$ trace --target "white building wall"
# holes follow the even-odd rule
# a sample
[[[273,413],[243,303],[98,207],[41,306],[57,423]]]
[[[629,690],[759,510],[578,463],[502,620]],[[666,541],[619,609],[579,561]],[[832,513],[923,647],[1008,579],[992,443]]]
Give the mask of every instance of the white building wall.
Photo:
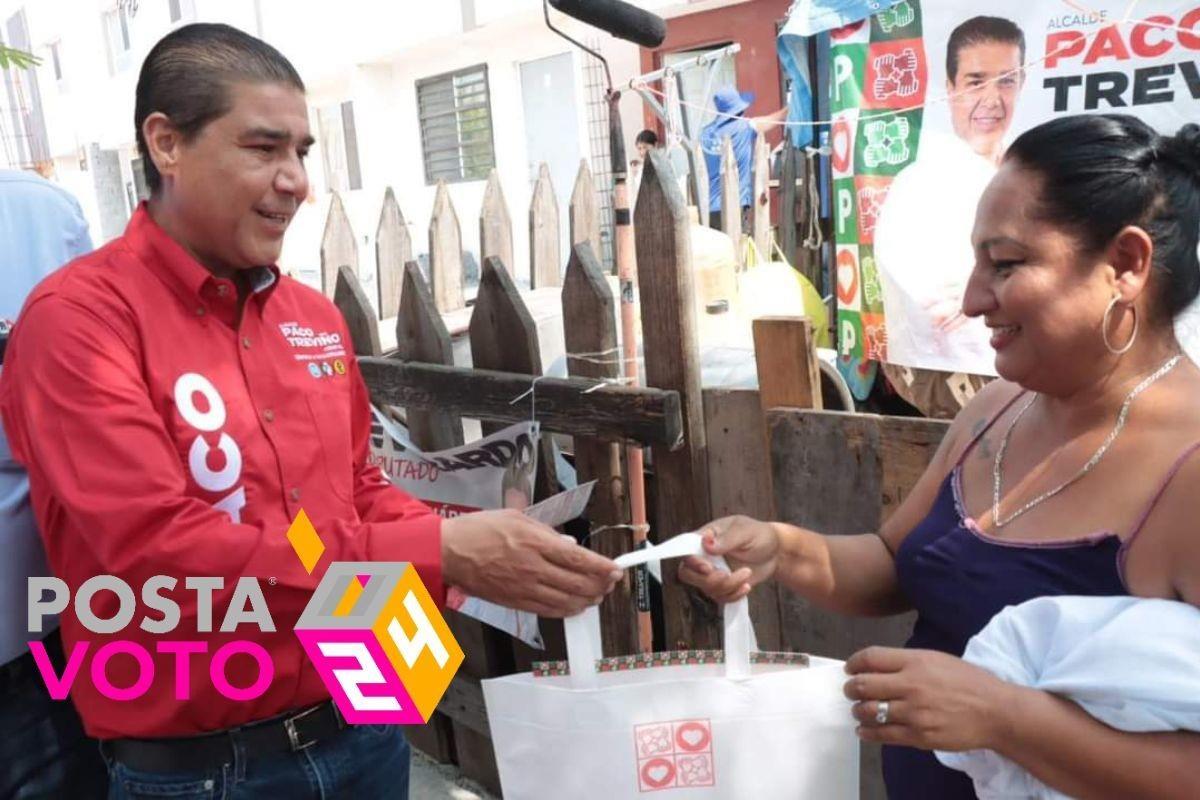
[[[531,187],[521,100],[520,63],[573,51],[576,77],[575,99],[581,156],[591,161],[582,54],[545,28],[540,0],[474,0],[474,27],[464,32],[463,3],[450,0],[339,0],[334,4],[273,0],[184,0],[185,18],[175,26],[191,21],[225,22],[264,38],[291,59],[308,85],[311,108],[351,100],[354,104],[363,188],[344,197],[359,243],[360,270],[374,299],[374,235],[384,190],[392,185],[411,229],[415,255],[426,251],[434,187],[426,185],[416,107],[416,80],[481,63],[487,63],[496,161],[514,222],[514,271],[520,279],[528,277],[528,209]],[[115,0],[0,0],[0,21],[24,7],[36,52],[46,60],[37,70],[57,178],[79,197],[98,245],[103,239],[100,202],[112,203],[112,192],[96,191],[93,171],[80,169],[90,145],[120,153],[122,180],[130,180],[129,160],[135,156],[133,117],[135,83],[142,60],[154,43],[171,29],[167,0],[140,0],[137,15],[129,19],[130,51],[111,60],[102,14],[115,7]],[[280,266],[315,281],[319,242],[329,202],[319,150],[308,160],[314,189],[289,232]],[[582,41],[597,42],[609,59],[615,82],[622,83],[639,72],[638,48],[553,13],[557,24]],[[451,192],[462,227],[464,249],[478,254],[478,218],[484,182],[452,183]],[[641,123],[641,100],[627,91],[622,102],[628,149]],[[55,81],[47,46],[59,41],[64,80]],[[642,0],[638,4],[655,10],[674,5],[672,0]],[[555,186],[560,198],[569,196],[572,186]],[[315,111],[309,116],[317,136]]]

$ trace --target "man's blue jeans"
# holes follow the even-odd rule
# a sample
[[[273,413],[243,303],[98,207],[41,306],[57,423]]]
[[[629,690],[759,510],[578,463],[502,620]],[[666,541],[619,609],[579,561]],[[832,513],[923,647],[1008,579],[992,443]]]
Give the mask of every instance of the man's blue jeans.
[[[31,656],[27,653],[0,667],[0,798],[7,800],[30,800],[34,798],[66,798],[92,800],[104,797],[105,773],[97,742],[85,736],[78,716],[71,702],[51,699]],[[55,632],[45,640],[45,646],[57,673],[62,674],[63,662],[60,636]]]
[[[351,725],[334,737],[297,752],[264,755],[246,752],[236,731],[232,732],[233,750],[232,760],[221,768],[205,772],[173,773],[150,773],[135,771],[118,762],[109,761],[109,800],[201,800],[248,800],[262,798],[285,800],[321,800],[340,798],[359,800],[387,799],[405,800],[408,795],[411,750],[400,727],[387,725]]]

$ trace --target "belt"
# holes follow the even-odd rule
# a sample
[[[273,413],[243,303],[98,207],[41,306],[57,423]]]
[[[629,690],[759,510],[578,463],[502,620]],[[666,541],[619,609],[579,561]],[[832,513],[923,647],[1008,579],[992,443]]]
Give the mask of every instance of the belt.
[[[239,744],[250,758],[305,750],[321,741],[335,738],[346,724],[330,700],[303,710],[215,733],[189,737],[153,739],[119,739],[105,741],[102,746],[108,756],[134,770],[149,772],[199,772],[218,769],[234,760],[235,742]]]

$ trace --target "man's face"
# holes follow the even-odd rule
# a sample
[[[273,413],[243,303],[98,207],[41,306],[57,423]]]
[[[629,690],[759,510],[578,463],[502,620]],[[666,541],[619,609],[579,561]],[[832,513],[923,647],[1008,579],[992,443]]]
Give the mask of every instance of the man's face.
[[[1011,125],[1016,102],[1024,81],[1019,47],[1013,43],[984,41],[962,47],[959,52],[957,74],[947,81],[952,122],[955,134],[968,143],[976,154],[997,161],[1002,154],[1003,140]]]
[[[171,170],[167,201],[187,247],[200,262],[219,275],[277,262],[285,232],[298,207],[308,194],[308,180],[303,161],[312,143],[304,94],[290,85],[277,83],[236,83],[230,86],[230,111],[206,125],[194,139],[179,146],[177,162]]]
[[[639,159],[644,162],[648,154],[652,147],[651,145],[645,142],[640,141],[635,144]]]

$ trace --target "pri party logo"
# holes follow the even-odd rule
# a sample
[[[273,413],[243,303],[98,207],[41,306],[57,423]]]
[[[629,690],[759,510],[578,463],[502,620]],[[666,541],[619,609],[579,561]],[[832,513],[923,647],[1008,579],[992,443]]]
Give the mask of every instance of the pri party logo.
[[[897,53],[884,53],[873,58],[873,66],[875,75],[874,96],[882,100],[890,97],[909,98],[917,95],[921,86],[919,71],[920,63],[914,48],[908,47]]]
[[[879,13],[876,18],[882,31],[889,34],[896,30],[906,27],[916,19],[916,11],[907,0],[904,0],[896,5]]]
[[[422,724],[428,721],[465,657],[412,564],[405,562],[335,562],[330,565],[294,630],[343,717],[352,724]],[[326,548],[305,513],[301,509],[286,535],[308,573],[312,573]]]
[[[882,166],[897,166],[907,163],[911,154],[906,142],[910,132],[910,123],[905,117],[893,117],[886,120],[882,119],[872,120],[864,124],[863,132],[866,142],[863,152],[863,160],[866,167],[876,169]]]

